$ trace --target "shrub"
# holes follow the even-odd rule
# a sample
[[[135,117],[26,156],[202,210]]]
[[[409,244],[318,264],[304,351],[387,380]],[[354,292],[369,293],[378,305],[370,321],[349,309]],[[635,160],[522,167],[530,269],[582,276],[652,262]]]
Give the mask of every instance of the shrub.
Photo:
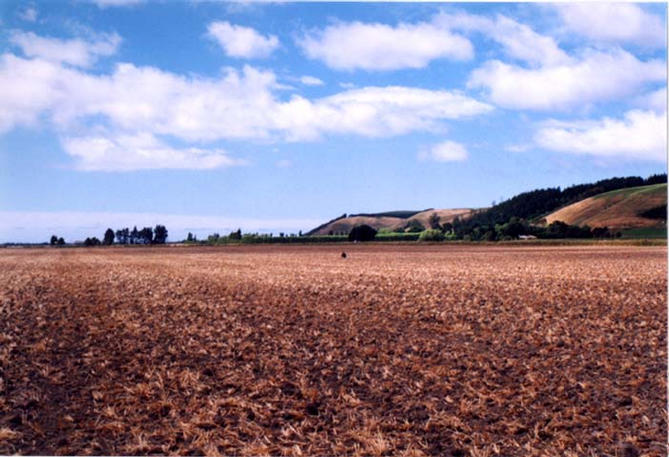
[[[374,239],[377,233],[377,232],[373,227],[364,224],[353,227],[351,231],[348,236],[349,241],[370,241]]]
[[[425,228],[418,220],[414,219],[411,219],[405,227],[405,231],[411,233],[417,233],[421,232],[425,230]]]
[[[86,246],[97,246],[101,244],[100,240],[96,237],[92,237],[92,238],[89,237],[85,239],[84,244]]]
[[[435,229],[430,229],[421,232],[418,239],[420,241],[443,241],[445,237],[443,233],[439,230]]]

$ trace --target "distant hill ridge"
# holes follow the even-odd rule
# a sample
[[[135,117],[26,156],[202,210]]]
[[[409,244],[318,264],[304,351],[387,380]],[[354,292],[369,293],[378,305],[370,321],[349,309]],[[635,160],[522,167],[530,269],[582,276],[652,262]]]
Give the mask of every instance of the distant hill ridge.
[[[403,219],[407,219],[418,214],[422,212],[435,210],[433,208],[429,208],[424,210],[418,210],[414,211],[410,210],[403,210],[391,211],[376,213],[366,213],[350,214],[349,217],[395,217]]]
[[[385,229],[391,231],[402,231],[408,224],[417,223],[426,228],[430,228],[430,218],[435,213],[439,219],[440,224],[453,221],[456,217],[461,218],[465,218],[471,215],[472,209],[430,209],[419,211],[400,210],[376,213],[364,213],[348,215],[344,214],[325,223],[308,232],[306,235],[348,234],[352,228],[358,225],[368,225],[378,230]]]
[[[378,229],[401,230],[414,219],[425,228],[429,228],[429,219],[435,212],[439,219],[440,224],[451,222],[458,218],[467,230],[476,227],[493,227],[497,224],[504,224],[513,217],[539,223],[557,220],[550,216],[560,209],[589,198],[612,191],[664,184],[664,202],[666,206],[666,192],[667,174],[656,174],[646,178],[636,177],[616,177],[600,180],[594,183],[578,184],[561,189],[560,187],[540,189],[522,193],[489,208],[475,209],[429,209],[420,211],[402,210],[374,213],[344,214],[321,225],[310,231],[308,235],[322,235],[347,233],[356,225],[366,224]],[[640,212],[651,211],[662,214],[661,204],[655,206],[642,204],[640,198],[649,196],[642,193],[637,198],[626,203],[628,209],[637,204]],[[593,214],[577,220],[597,221]],[[641,223],[637,219],[631,227],[642,227],[647,225],[637,225]],[[662,191],[655,195],[654,203]],[[625,225],[611,225],[611,227],[622,227]],[[649,220],[657,220],[650,217],[644,217]],[[628,217],[627,222],[633,223]]]
[[[561,189],[560,187],[535,190],[519,194],[492,207],[476,213],[463,222],[468,230],[476,226],[487,227],[507,223],[512,217],[540,223],[545,216],[561,208],[584,199],[609,191],[642,186],[667,183],[667,174],[656,174],[645,179],[640,177],[616,177],[602,180],[592,183],[575,185]]]

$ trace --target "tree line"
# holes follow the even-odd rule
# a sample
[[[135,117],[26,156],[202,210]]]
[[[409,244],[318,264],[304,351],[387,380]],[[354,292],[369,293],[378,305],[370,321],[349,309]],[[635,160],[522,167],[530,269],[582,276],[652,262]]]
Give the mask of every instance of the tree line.
[[[101,241],[98,237],[87,237],[83,243],[86,246],[93,246],[119,244],[127,245],[128,244],[139,244],[143,245],[152,244],[165,244],[169,233],[167,229],[164,225],[157,224],[155,228],[149,227],[145,227],[140,230],[135,225],[131,231],[128,227],[116,230],[109,228],[105,231]],[[50,245],[57,246],[65,245],[65,239],[56,235],[52,235],[50,239]]]

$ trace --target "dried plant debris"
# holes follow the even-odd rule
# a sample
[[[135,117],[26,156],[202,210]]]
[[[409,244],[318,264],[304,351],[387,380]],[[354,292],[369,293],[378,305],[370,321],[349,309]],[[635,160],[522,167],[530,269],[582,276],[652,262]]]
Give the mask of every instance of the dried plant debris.
[[[1,250],[0,257],[0,454],[224,455],[589,456],[666,456],[667,247],[526,247],[350,245],[345,263],[337,246],[256,246],[209,248],[72,249]]]

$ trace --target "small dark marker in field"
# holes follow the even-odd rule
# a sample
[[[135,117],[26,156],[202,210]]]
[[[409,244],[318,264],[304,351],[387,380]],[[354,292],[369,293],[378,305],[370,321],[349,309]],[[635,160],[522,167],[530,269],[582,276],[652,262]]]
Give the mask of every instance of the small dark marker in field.
[[[342,258],[346,258],[347,256],[348,255],[344,252],[342,252],[341,255]]]
[[[626,443],[623,445],[622,452],[622,457],[639,457],[639,452],[636,448],[635,446],[630,443]]]
[[[311,402],[313,403],[309,403],[306,407],[306,413],[312,416],[317,416],[319,413],[319,403],[315,402]]]

